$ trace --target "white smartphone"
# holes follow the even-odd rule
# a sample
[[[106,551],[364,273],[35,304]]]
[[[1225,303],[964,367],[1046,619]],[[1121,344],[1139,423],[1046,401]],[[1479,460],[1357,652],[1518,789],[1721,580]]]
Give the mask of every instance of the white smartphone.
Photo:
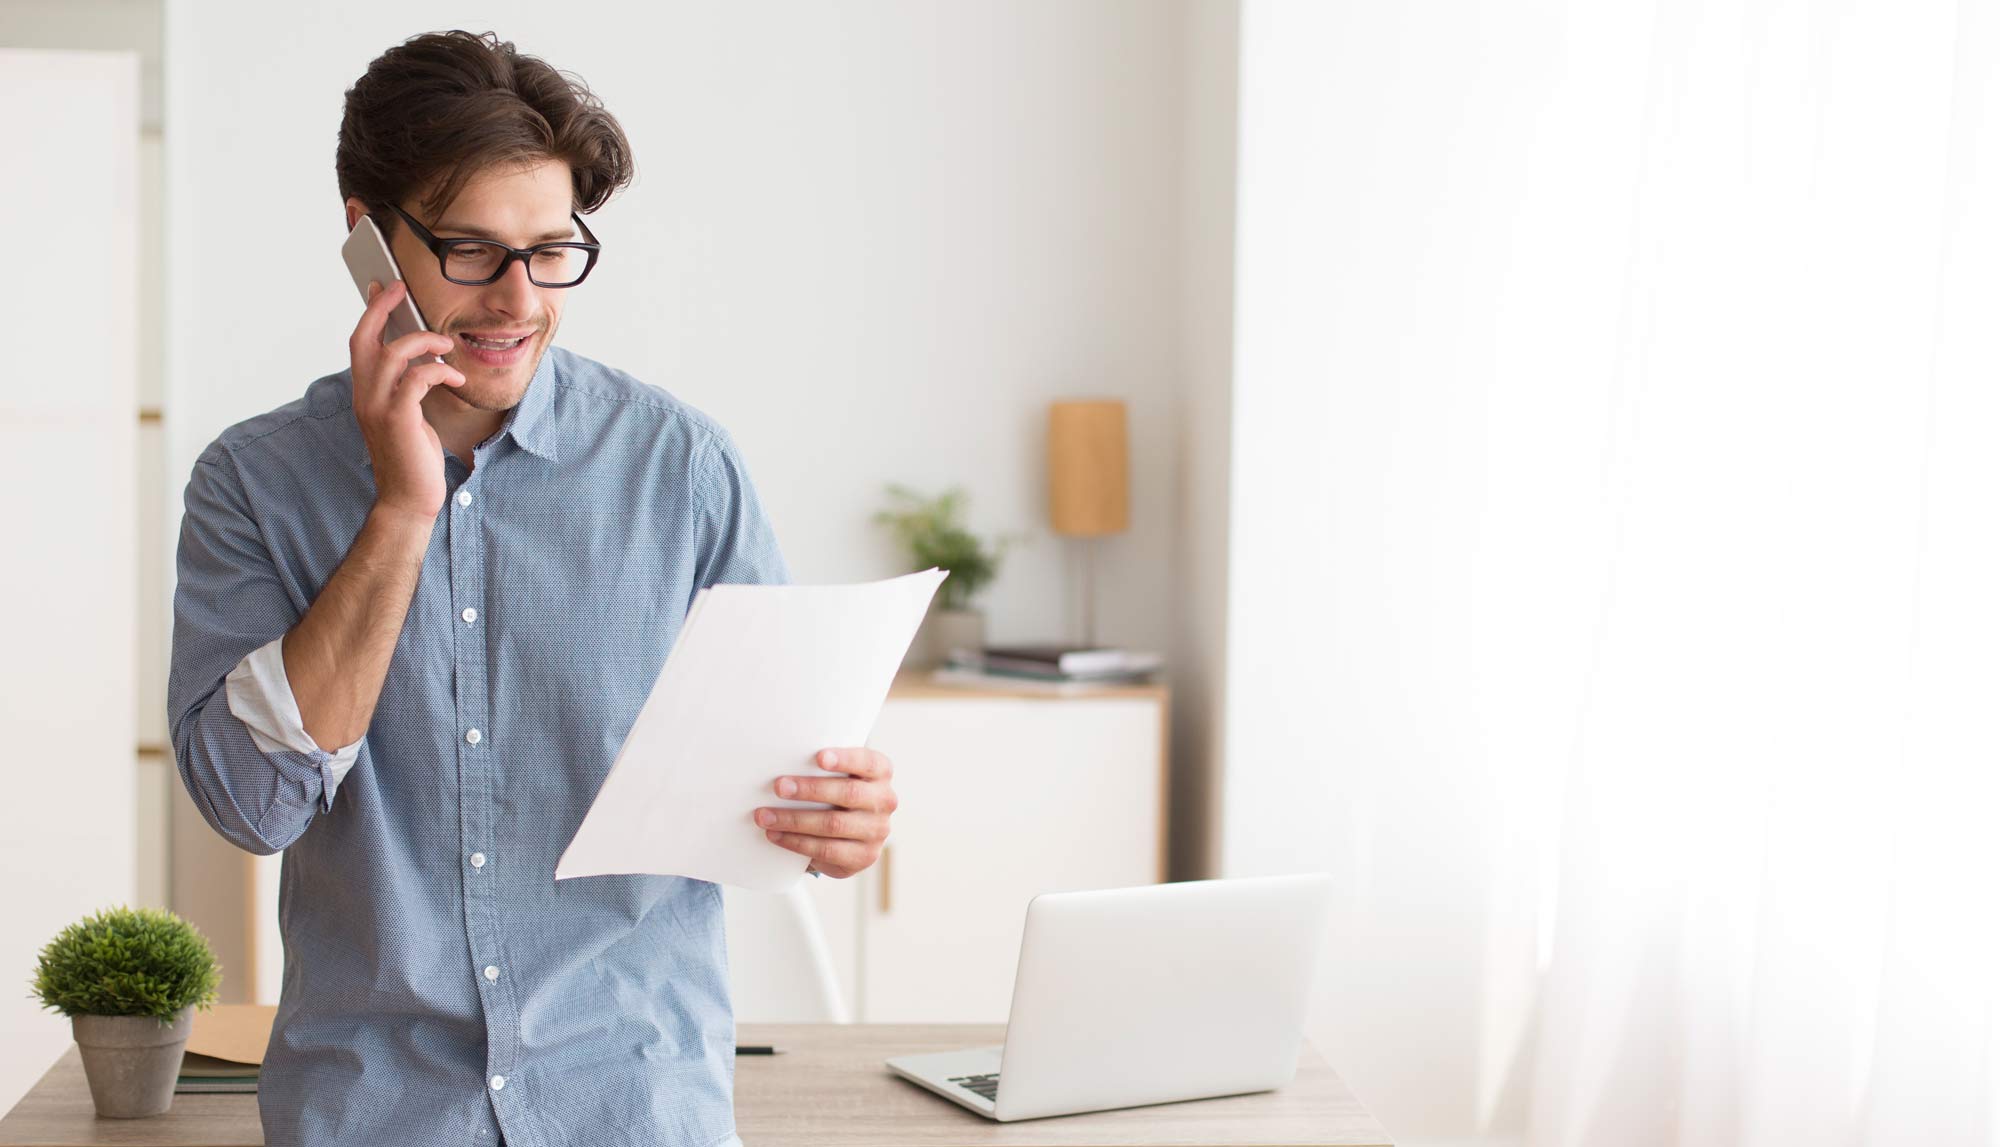
[[[371,216],[363,215],[342,245],[342,257],[365,304],[368,297],[368,285],[371,281],[380,283],[386,289],[390,282],[402,280],[399,268],[383,236]],[[386,344],[406,334],[429,330],[407,290],[405,297],[389,314],[383,330],[382,342]],[[443,357],[432,355],[432,361],[443,362]]]

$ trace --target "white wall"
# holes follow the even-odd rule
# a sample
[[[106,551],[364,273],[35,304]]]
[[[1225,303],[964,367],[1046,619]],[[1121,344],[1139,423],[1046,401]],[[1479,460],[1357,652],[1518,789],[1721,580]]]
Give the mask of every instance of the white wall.
[[[0,216],[14,223],[8,249],[31,274],[0,277],[0,307],[16,333],[0,376],[0,517],[14,541],[0,567],[0,602],[6,603],[0,662],[0,723],[7,731],[6,797],[0,801],[0,874],[8,885],[0,922],[0,974],[17,986],[0,1001],[0,1111],[8,1110],[70,1042],[70,1023],[27,996],[38,953],[64,926],[94,911],[133,901],[135,793],[131,696],[135,686],[136,381],[139,148],[138,58],[133,54],[0,50],[0,107],[62,107],[61,117],[14,113],[0,118],[0,147],[11,172],[0,184]]]
[[[1528,15],[1498,27],[1401,6],[1253,3],[1244,6],[1228,656],[1225,874],[1318,869],[1336,874],[1338,895],[1308,1034],[1397,1138],[1467,1136],[1510,1120],[1493,1113],[1519,1104],[1508,1075],[1512,1010],[1486,990],[1492,969],[1519,972],[1535,938],[1489,935],[1494,891],[1507,876],[1490,864],[1501,792],[1486,767],[1480,675],[1532,672],[1536,646],[1517,664],[1488,664],[1476,655],[1489,610],[1532,614],[1532,602],[1489,602],[1482,593],[1487,554],[1512,542],[1481,535],[1489,453],[1509,446],[1489,441],[1484,402],[1489,340],[1500,338],[1489,292],[1508,267],[1506,210],[1481,177],[1512,140],[1495,130],[1499,100],[1528,94],[1482,83],[1490,58],[1526,59]]]

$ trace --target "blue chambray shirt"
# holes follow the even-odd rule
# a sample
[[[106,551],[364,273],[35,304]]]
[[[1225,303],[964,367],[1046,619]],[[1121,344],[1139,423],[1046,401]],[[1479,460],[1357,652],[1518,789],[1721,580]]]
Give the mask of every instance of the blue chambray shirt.
[[[232,843],[258,855],[283,850],[279,911],[284,957],[281,998],[258,1093],[265,1141],[273,1147],[333,1143],[513,1147],[737,1144],[733,1114],[734,1037],[720,889],[708,881],[638,874],[554,881],[553,868],[590,806],[661,667],[696,590],[716,582],[784,583],[789,573],[738,452],[719,424],[660,389],[552,344],[503,428],[476,449],[472,470],[444,451],[447,492],[363,747],[331,794],[326,751],[263,753],[229,707],[223,680],[244,656],[295,626],[346,556],[376,496],[369,457],[352,410],[349,370],[314,380],[300,399],[230,427],[200,454],[185,491],[167,708],[178,771],[204,819]]]

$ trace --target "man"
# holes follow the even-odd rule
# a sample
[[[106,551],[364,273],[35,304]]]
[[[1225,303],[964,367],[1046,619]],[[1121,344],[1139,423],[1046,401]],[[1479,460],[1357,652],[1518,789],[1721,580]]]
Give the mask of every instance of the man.
[[[555,881],[552,870],[600,787],[698,588],[719,582],[785,582],[788,571],[739,454],[722,427],[669,394],[552,343],[566,302],[599,254],[581,220],[631,179],[623,130],[581,84],[490,35],[418,36],[380,56],[347,94],[335,165],[350,228],[366,212],[381,227],[429,329],[382,344],[384,321],[406,286],[375,290],[349,342],[350,368],[315,380],[300,399],[226,429],[199,457],[185,492],[168,707],[178,770],[205,820],[235,845],[260,855],[285,850],[278,911],[285,952],[282,994],[258,1093],[267,1144],[733,1145],[733,1031],[719,888],[693,879],[634,875]],[[844,878],[874,863],[896,802],[887,759],[865,748],[832,746],[792,777],[773,778],[773,795],[831,803],[832,811],[762,809],[745,827],[810,858],[810,871]]]

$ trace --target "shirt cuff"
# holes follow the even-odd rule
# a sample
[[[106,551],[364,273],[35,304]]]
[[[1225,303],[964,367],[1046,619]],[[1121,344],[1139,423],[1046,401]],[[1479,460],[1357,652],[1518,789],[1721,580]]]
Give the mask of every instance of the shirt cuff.
[[[256,746],[266,754],[289,750],[308,754],[319,766],[323,783],[322,809],[330,810],[337,787],[350,768],[367,736],[330,752],[321,748],[304,729],[302,719],[284,667],[281,636],[246,655],[224,680],[229,711],[246,725]]]

